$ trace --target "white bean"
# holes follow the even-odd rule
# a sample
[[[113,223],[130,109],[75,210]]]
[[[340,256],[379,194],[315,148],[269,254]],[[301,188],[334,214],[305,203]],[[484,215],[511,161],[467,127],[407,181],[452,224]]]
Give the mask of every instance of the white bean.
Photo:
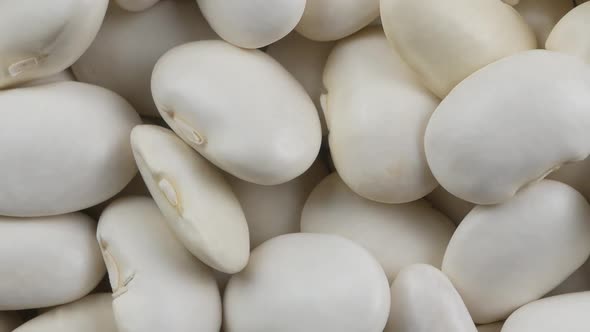
[[[345,183],[358,194],[369,199],[386,203],[403,203],[416,200],[431,192],[438,185],[428,166],[424,152],[423,138],[427,123],[439,100],[420,84],[412,71],[390,47],[380,27],[374,27],[362,31],[338,43],[328,58],[324,74],[324,82],[328,93],[322,96],[323,107],[327,122],[331,155],[337,170]]]
[[[105,260],[113,293],[113,308],[116,322],[119,332],[160,332],[164,331],[187,332],[191,331],[218,332],[221,324],[221,300],[215,280],[207,267],[197,260],[176,239],[168,228],[164,217],[151,199],[144,197],[127,197],[113,202],[102,214],[99,222],[97,238]]]
[[[590,78],[590,67],[573,57],[555,52],[540,50],[533,50],[505,58],[480,70],[461,83],[441,103],[429,121],[424,140],[427,160],[434,175],[441,185],[452,194],[465,200],[480,204],[493,204],[506,201],[525,185],[539,180],[564,163],[582,160],[590,153]]]
[[[151,125],[141,125],[134,128],[131,134],[131,143],[136,161],[143,178],[151,194],[175,235],[189,251],[207,265],[224,272],[233,273],[240,271],[247,264],[250,250],[247,222],[239,202],[221,173],[170,130]]]
[[[95,237],[96,223],[86,215],[79,213],[74,213],[49,217],[27,218],[0,217],[0,275],[2,279],[0,286],[0,310],[13,310],[30,309],[58,305],[76,300],[88,294],[99,282],[105,274],[105,269]]]
[[[0,153],[3,157],[0,167],[0,215],[15,216],[47,216],[77,211],[99,203],[111,197],[124,188],[137,172],[129,142],[131,128],[142,121],[131,106],[119,96],[107,90],[91,85],[75,82],[62,82],[46,85],[0,91],[0,107],[3,111],[3,117],[0,123]]]
[[[284,183],[302,174],[315,160],[321,144],[321,125],[313,103],[301,85],[271,57],[261,51],[240,49],[222,41],[201,41],[183,45],[172,49],[159,60],[152,76],[152,93],[161,115],[175,132],[190,145],[219,168],[241,179],[258,184],[269,185]]]
[[[257,247],[252,253],[250,262],[245,269],[231,278],[226,288],[224,298],[224,327],[226,332],[271,332],[328,331],[351,332],[361,331],[372,332],[381,332],[385,326],[389,310],[390,296],[388,283],[384,273],[378,262],[366,250],[350,241],[337,236],[321,234],[300,234],[283,235],[272,239]]]
[[[477,332],[476,328],[462,299],[446,276],[439,270],[429,265],[421,264],[415,264],[402,269],[391,286],[391,309],[387,326],[383,332],[421,332],[442,331],[465,332]]]
[[[475,322],[482,324],[494,322],[505,318],[513,311],[519,307],[542,296],[564,280],[587,260],[590,253],[590,206],[579,192],[566,185],[552,180],[545,180],[525,188],[509,201],[501,204],[489,206],[477,206],[466,216],[453,235],[446,251],[441,269],[450,279],[463,298]]]

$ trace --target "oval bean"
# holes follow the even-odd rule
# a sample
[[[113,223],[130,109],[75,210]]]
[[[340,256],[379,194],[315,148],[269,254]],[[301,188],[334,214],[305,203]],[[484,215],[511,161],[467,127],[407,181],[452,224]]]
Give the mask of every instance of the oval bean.
[[[134,128],[131,134],[131,144],[138,167],[151,194],[175,235],[189,251],[207,265],[224,272],[233,273],[240,271],[247,264],[250,250],[247,222],[239,202],[221,173],[170,130],[151,125],[141,125]]]
[[[431,170],[438,182],[450,193],[465,200],[479,204],[493,204],[506,201],[524,186],[543,178],[564,163],[582,160],[590,154],[590,111],[590,67],[571,56],[544,50],[533,50],[508,57],[486,67],[469,77],[453,90],[441,103],[429,121],[424,138],[426,155]],[[491,91],[484,95],[480,91]]]
[[[417,82],[416,76],[397,54],[390,50],[386,38],[380,28],[370,28],[337,43],[329,57],[324,72],[324,77],[327,93],[322,95],[324,112],[328,122],[330,150],[336,169],[345,183],[358,194],[369,199],[385,203],[407,203],[423,197],[438,185],[427,164],[423,141],[427,123],[439,100]]]
[[[241,179],[258,184],[269,185],[284,183],[302,174],[315,160],[321,144],[321,125],[313,103],[301,85],[271,57],[261,51],[240,49],[222,41],[201,41],[183,45],[172,49],[159,60],[152,75],[152,92],[159,111],[170,127],[185,141],[219,168]]]
[[[14,310],[31,309],[59,305],[79,299],[89,293],[100,281],[105,273],[105,267],[101,257],[99,248],[95,241],[96,222],[80,212],[50,217],[26,218],[0,217],[0,275],[2,279],[0,286],[0,310]]]
[[[482,324],[494,322],[505,318],[517,308],[531,301],[538,299],[562,282],[585,262],[590,254],[590,206],[581,194],[565,184],[549,180],[544,180],[524,189],[509,201],[501,204],[489,206],[476,206],[465,218],[451,238],[442,263],[442,270],[450,279],[463,298],[475,322]]]
[[[62,82],[46,85],[0,91],[0,107],[3,111],[3,119],[0,123],[0,155],[4,156],[0,167],[0,188],[0,215],[25,217],[55,215],[84,209],[108,199],[124,188],[137,172],[129,142],[129,136],[132,128],[142,121],[129,104],[121,97],[105,89],[79,82]]]
[[[389,310],[390,299],[388,283],[384,273],[376,260],[364,249],[350,241],[337,236],[318,234],[288,234],[271,239],[253,250],[249,265],[242,271],[231,278],[225,290],[224,301],[224,327],[226,332],[261,332],[282,331],[286,332],[307,331],[328,331],[351,332],[356,331],[381,332],[385,325]]]

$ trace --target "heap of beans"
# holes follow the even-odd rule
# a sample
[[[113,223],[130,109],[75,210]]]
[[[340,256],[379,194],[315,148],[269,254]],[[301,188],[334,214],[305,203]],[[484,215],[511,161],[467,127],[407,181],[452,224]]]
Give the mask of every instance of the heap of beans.
[[[0,332],[590,332],[590,39],[590,2],[565,0],[0,0],[0,313]]]

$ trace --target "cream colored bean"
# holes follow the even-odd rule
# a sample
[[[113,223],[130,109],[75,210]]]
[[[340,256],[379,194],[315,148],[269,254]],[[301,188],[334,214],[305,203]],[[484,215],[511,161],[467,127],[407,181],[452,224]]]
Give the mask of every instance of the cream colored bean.
[[[92,294],[77,301],[60,306],[38,316],[27,322],[12,332],[99,332],[118,332],[115,322],[112,306],[112,294],[100,293],[102,294]]]
[[[537,41],[537,45],[541,48],[544,46],[548,36],[558,21],[574,7],[572,0],[520,0],[520,2],[514,7],[529,25],[535,33]]]
[[[369,252],[352,242],[341,237],[322,234],[283,234],[262,244],[253,251],[248,266],[230,279],[224,294],[224,327],[226,332],[271,332],[328,331],[351,332],[361,331],[372,332],[381,332],[386,324],[390,301],[389,286],[383,270]]]
[[[535,50],[505,58],[480,70],[461,83],[441,103],[429,121],[425,136],[426,157],[434,176],[445,189],[459,198],[479,204],[492,204],[506,201],[524,186],[543,178],[553,170],[565,163],[584,159],[590,152],[590,77],[590,67],[574,57],[551,51]],[[490,91],[484,95],[481,91]]]
[[[0,310],[13,310],[30,309],[58,305],[76,300],[88,294],[99,282],[105,274],[105,267],[101,257],[99,248],[94,239],[96,222],[80,212],[50,217],[26,218],[0,217],[0,274],[2,278],[0,285]]]
[[[269,185],[284,183],[302,174],[315,160],[321,144],[321,127],[314,104],[301,85],[271,57],[261,51],[240,49],[222,41],[200,41],[179,46],[166,53],[157,63],[152,76],[152,93],[163,118],[180,137],[219,168],[241,179],[258,184]]]
[[[482,324],[494,322],[506,318],[512,311],[529,302],[539,298],[559,284],[584,263],[590,254],[590,206],[582,196],[572,188],[559,182],[548,180],[544,180],[536,184],[526,187],[508,202],[491,206],[477,206],[466,216],[453,235],[446,251],[441,269],[450,279],[463,298],[475,322]]]
[[[11,86],[24,82],[49,76],[64,70],[75,62],[89,46],[99,29],[107,8],[108,0],[56,0],[52,1],[21,0],[17,1],[3,1],[0,5],[0,31],[4,31],[0,39],[0,88]]]
[[[382,265],[390,282],[394,280],[397,274],[403,267],[417,263],[426,263],[440,268],[445,249],[453,233],[455,227],[451,221],[439,212],[431,208],[429,204],[422,200],[404,204],[391,205],[374,202],[363,198],[355,194],[345,185],[337,174],[333,173],[322,181],[312,192],[303,209],[301,221],[301,231],[306,232],[334,234],[348,238],[368,249]]]
[[[415,264],[402,269],[391,286],[391,310],[385,332],[430,332],[434,331],[477,332],[476,328],[462,299],[446,276],[439,270],[429,265],[421,264]]]
[[[152,97],[150,85],[152,71],[157,61],[165,52],[174,47],[192,41],[219,38],[213,31],[202,16],[194,0],[166,0],[158,3],[152,7],[140,13],[132,13],[121,9],[117,6],[110,6],[104,22],[93,43],[72,68],[78,80],[108,88],[118,93],[131,103],[141,115],[160,117]]]
[[[588,32],[590,29],[590,4],[586,3],[578,6],[562,18],[553,29],[546,42],[546,48],[549,50],[557,51],[573,55],[578,57],[587,63],[590,63],[590,41],[588,38]]]
[[[503,324],[503,322],[499,322],[497,323],[488,324],[482,325],[478,325],[477,328],[478,332],[501,332]]]
[[[148,9],[153,6],[161,0],[115,0],[118,5],[126,10],[135,12],[138,11],[142,11]]]
[[[590,310],[590,292],[580,292],[582,293],[569,294],[552,297],[532,302],[522,307],[512,314],[505,323],[501,332],[551,332],[556,331],[579,332],[585,332],[590,330],[590,315],[587,314]]]
[[[197,331],[208,332],[219,331],[221,323],[221,302],[218,289],[210,270],[195,258],[176,239],[168,228],[164,217],[151,199],[143,197],[127,197],[113,202],[102,214],[99,223],[97,237],[106,263],[113,292],[113,307],[115,318],[119,332],[150,332],[173,331],[180,332]]]
[[[16,328],[22,323],[22,319],[20,318],[16,312],[0,312],[0,332],[11,332]]]
[[[413,1],[397,0],[381,0],[381,17],[386,36],[408,63],[422,78],[425,85],[439,97],[444,97],[461,81],[479,69],[501,58],[536,47],[535,35],[515,9],[499,0],[417,0]]]
[[[423,138],[427,122],[440,101],[418,82],[416,76],[397,54],[391,50],[381,28],[377,27],[364,30],[338,43],[330,55],[325,68],[324,79],[327,92],[322,98],[328,126],[330,150],[336,168],[343,180],[356,193],[368,199],[386,203],[403,203],[416,200],[431,192],[438,185],[428,166],[424,152]]]
[[[281,39],[292,31],[302,17],[306,4],[306,0],[284,0],[262,1],[222,0],[197,0],[202,13],[215,31],[225,40],[237,46],[247,48],[258,48],[266,46]]]
[[[257,185],[228,175],[227,179],[230,184],[242,207],[248,223],[250,238],[250,245],[253,249],[265,241],[280,235],[300,232],[301,215],[305,202],[313,189],[328,173],[327,167],[318,159],[307,171],[298,177],[283,184],[272,186]]]
[[[190,252],[206,264],[222,272],[235,273],[241,270],[247,264],[250,250],[247,222],[239,202],[221,173],[170,130],[151,125],[141,125],[134,128],[131,134],[131,143],[136,161],[143,178],[153,198],[165,217],[174,234]]]
[[[322,131],[324,136],[328,135],[324,115],[321,108],[320,97],[323,90],[322,76],[327,58],[335,44],[332,42],[319,42],[308,39],[295,32],[293,32],[284,38],[271,45],[267,48],[266,52],[277,61],[294,76],[305,89],[312,99],[315,105],[322,124]]]
[[[465,201],[459,198],[454,196],[444,189],[443,187],[439,186],[431,193],[424,198],[431,203],[433,207],[440,211],[447,216],[457,225],[459,225],[463,219],[472,209],[475,205],[473,203]]]
[[[0,91],[0,107],[3,111],[3,118],[0,124],[0,153],[3,157],[0,170],[3,175],[0,179],[0,215],[17,216],[43,216],[60,214],[80,210],[102,202],[119,192],[133,177],[137,171],[129,142],[129,137],[132,127],[140,123],[140,118],[126,101],[116,94],[98,87],[76,82],[63,82],[40,86]]]
[[[307,0],[305,10],[299,23],[295,29],[297,32],[310,39],[320,41],[331,41],[340,39],[350,35],[360,30],[364,27],[368,25],[379,16],[379,0]]]

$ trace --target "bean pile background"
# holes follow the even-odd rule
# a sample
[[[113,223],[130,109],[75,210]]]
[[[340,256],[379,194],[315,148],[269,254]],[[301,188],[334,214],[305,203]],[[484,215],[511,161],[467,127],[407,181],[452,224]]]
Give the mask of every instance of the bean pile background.
[[[590,332],[590,1],[559,0],[0,0],[0,239],[0,332]]]

